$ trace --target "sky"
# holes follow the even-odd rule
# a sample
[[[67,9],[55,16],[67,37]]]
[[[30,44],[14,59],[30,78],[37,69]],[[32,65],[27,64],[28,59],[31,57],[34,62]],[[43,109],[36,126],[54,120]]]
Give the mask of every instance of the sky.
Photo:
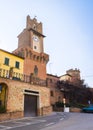
[[[44,49],[45,53],[49,54],[50,57],[47,66],[47,73],[55,75],[60,76],[65,74],[67,70],[76,68],[80,70],[81,77],[89,87],[93,87],[93,59],[92,61],[93,55],[93,0],[0,0],[0,48],[8,51],[11,52],[17,48],[18,46],[18,40],[17,36],[21,33],[26,26],[26,18],[29,14],[31,18],[37,17],[38,22],[42,22],[43,24],[43,34],[46,36],[44,40]]]

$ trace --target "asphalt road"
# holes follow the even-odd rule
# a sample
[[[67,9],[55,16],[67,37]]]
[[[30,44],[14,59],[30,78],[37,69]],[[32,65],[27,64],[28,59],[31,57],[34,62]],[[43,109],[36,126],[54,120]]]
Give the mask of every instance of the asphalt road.
[[[58,123],[52,126],[47,127],[41,130],[93,130],[93,113],[88,113],[90,114],[86,113],[68,113],[66,118],[62,121],[58,122]]]
[[[83,113],[64,113],[60,112],[62,113],[52,113],[51,115],[42,117],[28,118],[30,117],[19,119],[18,119],[10,121],[1,122],[0,125],[0,130],[93,130],[93,114]]]
[[[65,114],[61,112],[62,113],[58,113],[59,112],[55,113],[52,113],[51,115],[40,117],[34,117],[36,118],[28,117],[20,119],[13,120],[1,122],[0,125],[0,130],[10,130],[8,129],[13,130],[40,130],[42,129],[56,124],[60,121],[64,120],[65,116]]]

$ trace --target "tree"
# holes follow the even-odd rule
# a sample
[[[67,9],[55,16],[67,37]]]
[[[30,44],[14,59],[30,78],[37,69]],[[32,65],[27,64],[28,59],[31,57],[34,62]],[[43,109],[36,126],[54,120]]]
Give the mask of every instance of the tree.
[[[93,102],[91,99],[93,99],[93,93],[89,88],[88,89],[84,83],[84,80],[77,80],[77,82],[72,83],[68,81],[59,81],[57,82],[57,86],[60,90],[61,91],[64,93],[64,97],[67,98],[68,98],[69,102],[73,105],[80,104],[88,104],[88,100],[91,100],[89,101]]]

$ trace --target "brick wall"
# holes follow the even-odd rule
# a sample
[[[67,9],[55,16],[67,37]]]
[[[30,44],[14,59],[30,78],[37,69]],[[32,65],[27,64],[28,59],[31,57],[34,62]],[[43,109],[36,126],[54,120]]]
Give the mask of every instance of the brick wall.
[[[23,117],[23,112],[19,111],[15,112],[11,112],[5,113],[0,114],[0,121],[3,121],[13,119],[19,118]]]
[[[38,111],[37,109],[38,115],[42,115],[42,108],[46,107],[44,108],[46,108],[44,111],[44,113],[48,114],[53,110],[48,108],[51,108],[50,101],[50,89],[46,87],[42,87],[38,85],[35,85],[31,84],[18,81],[16,81],[9,79],[0,78],[0,83],[3,83],[7,85],[7,101],[6,105],[7,107],[7,111],[8,113],[19,112],[24,113],[24,90],[38,91],[39,93],[39,98]],[[15,117],[16,114],[11,114]],[[11,118],[8,116],[7,114],[8,118]],[[22,113],[21,116],[23,116]],[[46,110],[46,113],[45,111]]]
[[[41,111],[42,109],[42,115],[47,115],[51,113],[52,109],[52,107],[50,106],[46,106],[48,107],[42,107]]]
[[[41,63],[31,59],[25,59],[24,62],[24,67],[25,65],[24,70],[24,74],[29,75],[32,73],[34,73],[34,70],[35,64],[38,68],[38,73],[37,77],[41,78],[39,79],[44,79],[45,81],[46,77],[46,64],[45,63]],[[30,69],[29,70],[29,68],[30,68]]]

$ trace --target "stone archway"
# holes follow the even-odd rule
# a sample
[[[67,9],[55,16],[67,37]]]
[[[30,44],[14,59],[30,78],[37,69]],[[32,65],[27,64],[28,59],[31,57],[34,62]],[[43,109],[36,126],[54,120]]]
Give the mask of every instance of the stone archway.
[[[4,83],[0,83],[0,113],[7,111],[6,110],[6,104],[7,90],[7,85]]]

